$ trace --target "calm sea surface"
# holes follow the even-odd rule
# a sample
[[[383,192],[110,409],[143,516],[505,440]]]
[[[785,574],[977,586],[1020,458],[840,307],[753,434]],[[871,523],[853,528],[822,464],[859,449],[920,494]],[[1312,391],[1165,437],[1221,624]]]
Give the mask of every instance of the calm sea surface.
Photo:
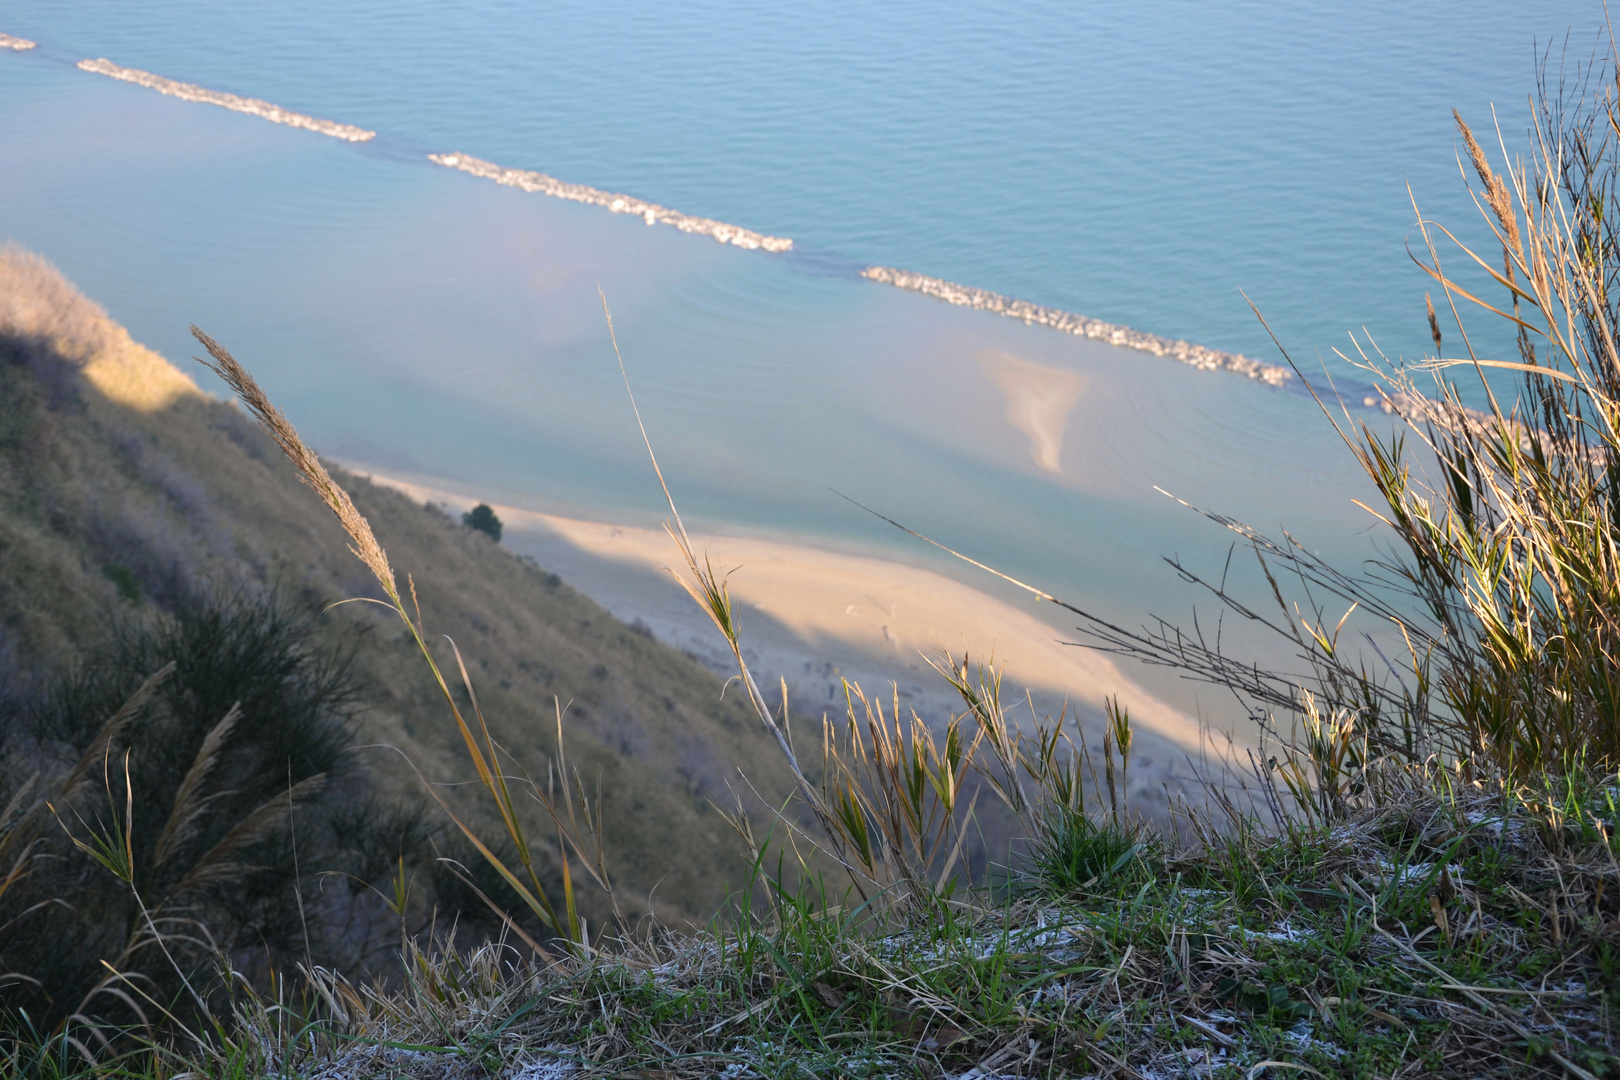
[[[685,507],[706,522],[936,565],[930,554],[836,498],[831,487],[1117,618],[1185,614],[1194,600],[1158,560],[1172,553],[1218,571],[1229,538],[1152,489],[1295,533],[1350,566],[1374,553],[1350,459],[1306,396],[962,309],[858,279],[867,262],[898,266],[1277,362],[1278,356],[1238,290],[1253,299],[1297,358],[1312,368],[1363,326],[1391,355],[1424,349],[1423,278],[1410,262],[1414,197],[1427,215],[1471,227],[1474,212],[1461,189],[1449,109],[1487,129],[1493,104],[1511,147],[1521,143],[1540,50],[1585,60],[1598,42],[1599,2],[1113,5],[490,3],[217,3],[12,0],[0,7],[0,31],[39,41],[33,53],[0,53],[0,234],[44,253],[144,341],[177,360],[194,353],[185,326],[196,321],[238,353],[317,446],[347,462],[448,483],[498,500],[586,515],[656,520],[659,506],[603,327],[597,286],[607,292],[649,428]],[[795,239],[794,253],[772,257],[499,186],[428,164],[425,153],[460,151]],[[82,57],[98,57],[379,131],[357,147],[76,71]],[[1054,471],[1015,422],[1014,383],[1032,371],[1081,376]]]

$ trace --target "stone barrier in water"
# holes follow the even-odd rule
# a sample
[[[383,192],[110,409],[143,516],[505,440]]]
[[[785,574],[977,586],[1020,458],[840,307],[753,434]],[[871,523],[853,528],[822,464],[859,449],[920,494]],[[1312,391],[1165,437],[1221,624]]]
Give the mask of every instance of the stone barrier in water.
[[[1285,367],[1180,340],[1170,339],[1065,311],[1007,297],[1000,294],[894,268],[871,266],[861,272],[863,277],[937,298],[951,304],[982,310],[1068,333],[1168,357],[1203,370],[1226,370],[1279,387],[1292,379],[1293,372]]]
[[[630,196],[604,191],[583,185],[567,183],[542,173],[506,168],[462,153],[428,155],[434,163],[527,191],[606,208],[613,212],[636,215],[643,218],[648,225],[667,224],[686,232],[709,236],[722,243],[728,243],[745,249],[783,252],[791,249],[794,243],[790,238],[774,237],[710,219],[691,216]]]
[[[138,85],[184,100],[205,103],[263,118],[273,122],[304,129],[351,142],[364,142],[375,137],[375,132],[286,110],[269,102],[208,89],[192,84],[180,82],[135,69],[123,68],[105,59],[85,59],[76,65],[80,69]]]
[[[0,49],[8,49],[16,51],[26,51],[36,47],[36,43],[30,40],[0,33]]]
[[[895,268],[871,265],[861,272],[864,278],[929,295],[955,305],[982,310],[1065,332],[1171,358],[1203,370],[1226,370],[1279,387],[1294,377],[1288,368],[1181,340],[1170,339],[1065,311]],[[784,252],[794,247],[792,239],[766,235],[719,221],[688,215],[641,199],[563,181],[543,173],[507,168],[461,153],[427,155],[433,163],[509,186],[641,217],[648,225],[665,224],[745,249]],[[212,90],[134,69],[121,67],[103,58],[78,62],[79,69],[139,85],[184,100],[210,104],[352,142],[363,142],[376,137],[373,131],[289,111],[265,101]],[[22,51],[36,47],[33,42],[0,33],[0,47]]]

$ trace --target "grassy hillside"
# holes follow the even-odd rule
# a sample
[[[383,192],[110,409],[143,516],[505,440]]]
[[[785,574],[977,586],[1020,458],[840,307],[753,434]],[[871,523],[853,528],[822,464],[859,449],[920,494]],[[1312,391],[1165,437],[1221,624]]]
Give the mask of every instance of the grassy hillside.
[[[11,247],[0,253],[0,685],[14,700],[27,694],[46,672],[79,659],[116,625],[211,592],[276,588],[312,609],[377,591],[331,516],[241,410],[201,391],[191,377],[137,343],[39,257]],[[555,698],[564,703],[568,758],[604,795],[611,870],[632,895],[652,891],[662,916],[705,918],[740,874],[739,844],[708,801],[730,805],[727,781],[740,766],[763,792],[786,791],[779,756],[735,696],[721,700],[721,681],[687,657],[616,621],[592,601],[441,512],[334,470],[372,524],[398,570],[414,575],[427,629],[453,638],[466,656],[495,736],[522,764],[543,776],[556,742]],[[396,746],[438,784],[468,781],[473,773],[442,701],[396,619],[371,605],[351,603],[321,617],[321,634],[354,644],[365,704],[360,742]],[[375,787],[403,798],[421,799],[418,782],[396,753],[366,748],[360,762]]]

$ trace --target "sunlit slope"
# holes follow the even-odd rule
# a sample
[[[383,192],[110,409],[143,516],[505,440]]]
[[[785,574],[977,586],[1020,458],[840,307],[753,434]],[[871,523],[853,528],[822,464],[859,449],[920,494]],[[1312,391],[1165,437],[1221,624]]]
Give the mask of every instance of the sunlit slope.
[[[39,257],[11,247],[0,252],[0,676],[17,692],[59,663],[71,661],[116,623],[211,590],[272,586],[315,607],[375,593],[376,586],[347,549],[339,525],[240,411],[209,395],[162,357],[140,346]],[[520,766],[543,778],[556,746],[555,700],[562,703],[568,760],[605,799],[611,868],[634,894],[650,891],[668,914],[706,915],[743,871],[738,840],[708,803],[731,806],[739,767],[767,797],[786,790],[776,751],[718,679],[692,659],[613,619],[599,605],[435,509],[334,469],[369,519],[399,573],[412,575],[429,633],[452,637],[465,657],[495,735]],[[438,784],[474,779],[448,712],[394,615],[359,602],[326,613],[327,632],[351,640],[368,687],[362,742],[397,747]],[[378,745],[360,752],[380,787],[401,797],[421,798],[421,788],[400,754]]]

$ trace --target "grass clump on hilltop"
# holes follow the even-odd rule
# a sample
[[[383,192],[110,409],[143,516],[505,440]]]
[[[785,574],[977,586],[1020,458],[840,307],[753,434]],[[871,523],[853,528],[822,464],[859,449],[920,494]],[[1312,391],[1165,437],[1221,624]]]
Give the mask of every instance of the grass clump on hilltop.
[[[1276,615],[1214,588],[1236,615],[1261,621],[1294,641],[1308,677],[1259,671],[1174,628],[1131,632],[1064,604],[1097,640],[1230,687],[1261,722],[1268,743],[1248,768],[1207,776],[1209,805],[1184,808],[1177,836],[1146,830],[1117,799],[1132,746],[1129,711],[1116,702],[1096,754],[1056,716],[1020,729],[1007,718],[995,671],[940,657],[963,711],[941,730],[849,685],[844,718],[820,730],[820,753],[794,742],[786,705],[771,707],[743,657],[724,580],[692,548],[669,502],[690,590],[732,647],[747,707],[779,754],[796,809],[727,808],[727,823],[750,853],[742,889],[704,931],[682,933],[630,914],[618,895],[599,798],[557,750],[550,771],[524,776],[475,688],[486,679],[458,653],[436,653],[394,573],[369,516],[305,446],[240,363],[202,334],[215,366],[336,516],[422,666],[475,777],[478,797],[443,806],[482,862],[544,932],[509,917],[507,938],[461,949],[445,938],[401,933],[404,985],[380,986],[315,967],[220,997],[186,986],[211,1024],[108,1029],[90,1016],[4,1043],[11,1071],[27,1074],[521,1076],[1596,1076],[1620,1073],[1620,852],[1620,704],[1613,658],[1620,603],[1620,302],[1611,286],[1620,267],[1620,84],[1589,82],[1587,96],[1542,103],[1528,159],[1499,172],[1458,118],[1493,248],[1482,255],[1458,242],[1461,263],[1508,296],[1497,306],[1426,247],[1445,310],[1478,305],[1509,321],[1520,359],[1476,355],[1458,316],[1463,349],[1448,357],[1431,307],[1436,357],[1399,367],[1369,361],[1403,438],[1343,419],[1341,429],[1378,490],[1395,553],[1372,578],[1348,575],[1222,518],[1252,543],[1273,584]],[[1032,837],[1029,855],[989,882],[970,880],[960,859],[980,798],[1000,801]],[[115,879],[133,881],[119,855],[117,776],[105,784],[114,811],[85,842]],[[608,924],[579,918],[587,877],[607,896]],[[1348,648],[1352,614],[1374,631],[1371,661]],[[1446,378],[1460,369],[1479,378],[1482,409]],[[1424,240],[1450,235],[1423,221]]]

